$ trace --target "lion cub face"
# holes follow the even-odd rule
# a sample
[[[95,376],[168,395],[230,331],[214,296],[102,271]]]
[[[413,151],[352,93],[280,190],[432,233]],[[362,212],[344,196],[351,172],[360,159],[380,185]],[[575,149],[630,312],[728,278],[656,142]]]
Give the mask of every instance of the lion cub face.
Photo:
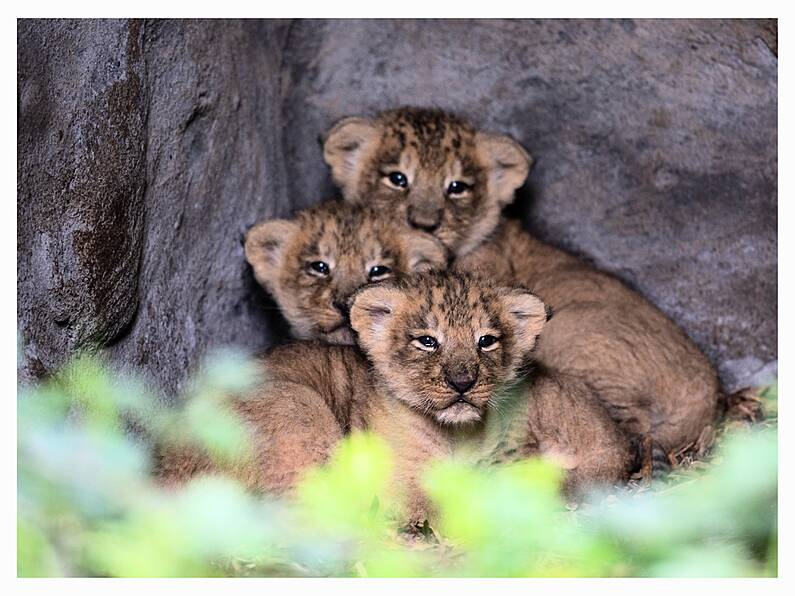
[[[399,274],[444,267],[447,262],[447,251],[441,243],[430,235],[407,228],[404,224],[375,213],[369,208],[336,202],[328,202],[302,211],[292,220],[276,219],[257,223],[246,235],[245,247],[246,259],[252,266],[256,278],[273,296],[296,336],[303,339],[320,339],[331,343],[352,344],[353,339],[348,323],[349,300],[354,291],[365,285],[385,280]]]
[[[484,240],[497,226],[502,208],[513,200],[515,190],[525,182],[532,160],[526,151],[509,137],[478,132],[467,121],[439,110],[406,107],[381,113],[375,119],[347,118],[337,123],[328,133],[324,142],[324,157],[347,201],[374,205],[383,211],[396,212],[415,228],[432,233],[459,256],[469,252]]]
[[[497,286],[479,278],[458,274],[432,272],[394,280],[360,290],[354,297],[351,312],[351,325],[357,333],[359,343],[375,366],[378,377],[385,383],[389,393],[444,425],[466,424],[480,421],[498,389],[516,378],[547,318],[546,308],[540,299],[527,290]]]

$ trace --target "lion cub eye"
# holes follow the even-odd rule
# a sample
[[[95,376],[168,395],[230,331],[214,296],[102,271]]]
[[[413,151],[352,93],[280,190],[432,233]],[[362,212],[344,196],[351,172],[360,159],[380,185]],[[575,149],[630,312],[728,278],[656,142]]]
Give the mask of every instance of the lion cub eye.
[[[448,195],[461,195],[470,189],[471,189],[471,185],[461,181],[453,181],[448,185],[447,191]]]
[[[391,185],[397,188],[404,189],[408,187],[408,180],[406,175],[399,171],[395,171],[388,174],[387,179]]]
[[[307,264],[306,268],[308,273],[315,276],[322,277],[327,277],[330,273],[330,269],[329,265],[325,262],[321,261],[314,261]]]
[[[419,349],[430,352],[435,351],[438,347],[438,343],[436,339],[430,336],[422,336],[413,340],[411,344]]]
[[[376,281],[384,279],[392,273],[392,269],[386,266],[377,265],[372,267],[369,271],[368,276],[371,281]]]
[[[478,347],[483,351],[490,351],[496,349],[500,340],[496,337],[491,335],[484,335],[479,338],[478,343]]]

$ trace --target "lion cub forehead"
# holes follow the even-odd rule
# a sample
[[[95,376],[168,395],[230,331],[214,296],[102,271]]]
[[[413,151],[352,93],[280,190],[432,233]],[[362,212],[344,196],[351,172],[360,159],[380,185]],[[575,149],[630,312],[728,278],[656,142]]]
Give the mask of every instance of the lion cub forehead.
[[[378,119],[388,130],[392,130],[398,134],[402,132],[417,140],[426,143],[443,140],[448,134],[455,138],[461,138],[474,135],[475,127],[465,119],[453,113],[433,108],[403,107],[393,110],[386,111],[379,114]]]
[[[405,301],[406,306],[415,310],[413,320],[429,327],[451,329],[462,328],[473,329],[499,326],[498,298],[496,293],[485,280],[476,279],[468,276],[455,276],[439,272],[415,277],[407,279],[406,296],[414,299]]]
[[[457,169],[461,172],[474,169],[475,139],[475,128],[467,121],[453,114],[434,109],[412,108],[402,108],[382,113],[378,118],[385,132],[382,142],[382,161],[398,164],[408,160],[414,165],[446,165],[448,169]]]
[[[301,217],[302,238],[305,249],[322,254],[353,255],[361,255],[365,258],[377,258],[384,252],[390,252],[392,237],[400,231],[391,224],[387,216],[380,216],[371,209],[344,203],[326,203],[302,212]]]

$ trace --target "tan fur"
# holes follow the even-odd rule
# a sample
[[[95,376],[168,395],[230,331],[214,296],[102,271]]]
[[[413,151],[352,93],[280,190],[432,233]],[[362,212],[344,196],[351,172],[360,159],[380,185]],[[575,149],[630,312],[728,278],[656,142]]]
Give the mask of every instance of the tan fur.
[[[486,446],[486,419],[496,414],[502,394],[510,389],[531,353],[548,317],[543,303],[527,290],[504,287],[485,278],[458,274],[431,273],[360,290],[355,297],[350,321],[374,367],[383,398],[374,403],[369,425],[400,451],[397,469],[398,483],[410,490],[410,517],[419,522],[428,507],[416,486],[418,473],[429,460],[454,454],[462,444]],[[566,487],[573,496],[596,484],[611,484],[625,479],[635,459],[628,437],[618,429],[596,397],[580,380],[540,370],[528,386],[520,385],[521,399],[527,401],[526,425],[516,445],[509,445],[514,457],[537,455],[566,456],[568,472]],[[453,372],[463,369],[476,372],[477,383],[461,397],[446,381]],[[433,354],[416,348],[410,338],[425,333],[439,339],[439,346]],[[486,352],[478,349],[477,339],[487,333],[500,338],[496,349]]]
[[[679,328],[654,306],[611,276],[595,270],[576,258],[541,243],[522,230],[518,223],[506,221],[494,236],[495,240],[456,262],[456,268],[467,271],[482,270],[506,282],[525,283],[552,306],[554,314],[538,345],[537,359],[547,366],[584,378],[604,401],[613,417],[628,431],[637,435],[650,435],[666,453],[676,452],[693,444],[715,415],[719,387],[715,371],[708,360]]]
[[[591,388],[576,376],[544,371],[537,375],[533,385],[528,416],[529,434],[525,453],[542,453],[559,463],[566,471],[565,487],[568,494],[576,496],[593,487],[594,483],[609,484],[625,480],[628,472],[635,465],[637,453],[630,445],[626,434],[616,425]]]
[[[198,450],[181,447],[166,447],[159,453],[155,463],[155,476],[166,486],[178,485],[195,476],[222,471],[232,475],[252,490],[275,493],[287,493],[297,484],[306,468],[324,463],[340,439],[351,430],[365,428],[373,393],[368,364],[360,352],[351,346],[337,346],[313,342],[299,342],[272,349],[260,359],[264,383],[242,399],[235,400],[232,405],[248,427],[253,457],[223,464],[212,461],[208,455]]]
[[[353,429],[369,429],[386,439],[396,455],[395,485],[408,494],[408,518],[416,523],[431,514],[420,487],[421,474],[430,460],[458,453],[463,449],[474,450],[484,462],[547,454],[564,460],[568,469],[567,488],[573,495],[596,484],[609,484],[625,480],[635,458],[628,438],[619,430],[584,384],[544,370],[522,381],[522,369],[547,318],[544,304],[528,290],[508,288],[476,278],[429,272],[361,288],[354,297],[350,319],[370,363],[354,347],[301,343],[274,349],[262,360],[268,382],[237,408],[251,429],[255,444],[255,458],[229,466],[229,470],[253,488],[272,491],[289,491],[307,467],[325,461],[338,438]],[[166,484],[213,468],[201,454],[176,453],[160,461],[159,475]],[[503,402],[510,393],[524,405],[511,423],[519,429],[492,445],[489,421],[504,412]],[[476,381],[463,392],[452,387],[448,380],[462,370],[472,374]],[[438,348],[431,353],[414,345],[418,333],[438,338]],[[487,352],[479,347],[479,339],[487,334],[499,339]]]
[[[434,235],[457,254],[465,254],[480,244],[497,225],[502,208],[513,200],[514,191],[524,182],[532,161],[526,151],[510,137],[478,132],[466,121],[437,110],[403,108],[382,113],[373,119],[349,118],[340,121],[327,133],[324,144],[324,157],[347,201],[372,205],[395,214],[415,227],[433,231]],[[401,171],[408,178],[407,188],[399,188],[390,183],[388,174]],[[463,181],[472,188],[459,195],[451,195],[447,191],[452,181]]]
[[[541,338],[538,360],[551,368],[583,377],[601,395],[614,418],[632,433],[649,433],[666,452],[678,452],[694,443],[715,414],[719,383],[713,366],[683,332],[650,303],[612,277],[530,236],[515,222],[500,219],[500,207],[512,200],[514,190],[524,183],[531,159],[509,139],[481,134],[461,118],[435,110],[401,108],[371,119],[355,119],[361,151],[346,152],[344,121],[332,130],[326,141],[325,158],[348,201],[382,206],[391,203],[411,221],[411,211],[439,211],[440,225],[432,233],[456,253],[458,271],[480,270],[505,283],[517,283],[533,289],[557,313]],[[455,164],[459,164],[473,185],[466,203],[439,194]],[[413,181],[409,188],[397,191],[384,183],[383,171],[404,167]]]
[[[386,388],[390,395],[441,424],[476,423],[483,418],[490,400],[497,389],[514,380],[521,370],[525,357],[532,351],[546,319],[545,305],[527,290],[507,288],[481,279],[437,272],[398,279],[361,290],[356,294],[351,311],[351,324],[358,337],[358,342],[373,364],[378,383]],[[461,404],[461,395],[449,384],[461,374],[477,382],[466,393],[466,402]],[[429,352],[416,346],[416,337],[433,336],[439,347]],[[493,350],[485,351],[478,348],[478,340],[484,336],[499,338]]]
[[[300,212],[291,220],[266,220],[258,223],[247,233],[245,245],[246,258],[252,266],[256,279],[272,294],[289,323],[295,336],[304,339],[321,339],[330,343],[351,344],[353,340],[347,321],[348,300],[356,289],[374,281],[368,274],[374,266],[387,266],[391,272],[376,279],[383,280],[396,275],[442,267],[447,264],[447,253],[443,245],[430,234],[410,229],[374,208],[337,202],[327,202]],[[329,266],[328,275],[320,276],[308,266],[313,262],[323,262]]]

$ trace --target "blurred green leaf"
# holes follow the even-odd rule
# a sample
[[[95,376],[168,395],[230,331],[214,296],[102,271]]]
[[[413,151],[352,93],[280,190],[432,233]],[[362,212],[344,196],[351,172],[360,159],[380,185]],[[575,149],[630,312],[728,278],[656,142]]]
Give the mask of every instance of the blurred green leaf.
[[[50,577],[59,575],[60,570],[57,564],[57,555],[48,540],[47,535],[32,523],[26,520],[20,519],[17,524],[17,556],[18,564],[17,573],[19,577]]]
[[[231,349],[220,349],[210,354],[206,359],[203,369],[193,383],[191,392],[205,392],[222,393],[230,395],[239,394],[264,381],[261,367],[258,363],[239,351]]]
[[[743,576],[753,576],[757,574],[753,566],[749,564],[749,556],[738,549],[727,545],[718,544],[700,547],[687,547],[675,552],[668,558],[651,566],[649,571],[651,576],[662,577],[705,578],[725,578]]]
[[[219,461],[232,461],[245,458],[250,456],[250,447],[245,426],[240,418],[236,416],[227,403],[223,403],[210,394],[202,394],[189,403],[186,409],[186,415],[187,429],[192,437],[209,452],[212,457]]]
[[[356,431],[342,441],[327,464],[308,471],[290,499],[251,494],[230,477],[201,477],[181,487],[164,489],[149,474],[153,443],[174,441],[209,452],[215,459],[236,461],[251,454],[246,428],[235,414],[236,403],[254,383],[264,383],[259,365],[235,352],[221,352],[209,358],[185,395],[183,408],[165,408],[139,380],[112,371],[98,358],[85,355],[75,359],[52,382],[18,388],[18,410],[18,572],[19,576],[102,575],[125,577],[255,575],[387,577],[444,576],[651,576],[702,577],[775,576],[777,572],[777,434],[774,417],[755,427],[726,434],[708,465],[675,474],[676,481],[655,484],[650,490],[623,490],[609,496],[597,494],[577,510],[569,510],[560,493],[562,471],[547,461],[533,459],[500,466],[472,465],[477,457],[439,460],[427,468],[422,483],[438,514],[438,526],[413,538],[400,533],[402,496],[391,486],[393,455],[380,437]],[[762,392],[768,412],[777,412],[777,385]],[[497,440],[511,429],[508,410],[494,432]]]
[[[395,515],[399,505],[395,495],[390,493],[388,488],[392,467],[392,456],[388,447],[382,439],[371,434],[355,432],[339,445],[327,466],[309,471],[299,485],[297,491],[299,502],[307,518],[318,527],[334,532],[353,533],[379,533],[383,531],[385,522],[390,515]],[[374,502],[378,503],[377,508],[372,507]]]
[[[777,382],[772,385],[764,389],[761,395],[763,402],[764,412],[769,419],[777,419],[778,413],[778,384]]]

